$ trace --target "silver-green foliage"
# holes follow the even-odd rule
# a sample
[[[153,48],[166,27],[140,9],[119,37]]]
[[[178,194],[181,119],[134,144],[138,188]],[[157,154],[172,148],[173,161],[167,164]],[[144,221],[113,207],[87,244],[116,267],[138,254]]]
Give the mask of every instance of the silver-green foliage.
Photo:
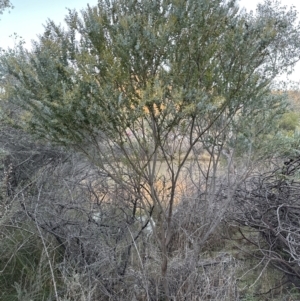
[[[71,10],[66,18],[67,26],[65,30],[49,21],[38,41],[34,41],[32,52],[20,47],[7,53],[1,57],[2,72],[5,77],[4,84],[8,97],[26,110],[30,129],[37,134],[65,144],[78,144],[104,134],[114,139],[128,127],[134,127],[141,118],[148,119],[148,111],[154,116],[161,135],[166,135],[180,123],[184,128],[186,121],[197,119],[202,131],[206,131],[222,117],[230,124],[234,116],[257,114],[265,110],[268,101],[268,109],[278,105],[278,98],[270,96],[270,84],[277,75],[287,70],[299,59],[299,31],[294,10],[286,11],[269,0],[259,7],[256,15],[249,15],[240,11],[235,1],[165,1],[99,1],[98,6],[89,7],[80,14]],[[161,114],[155,114],[156,107]]]

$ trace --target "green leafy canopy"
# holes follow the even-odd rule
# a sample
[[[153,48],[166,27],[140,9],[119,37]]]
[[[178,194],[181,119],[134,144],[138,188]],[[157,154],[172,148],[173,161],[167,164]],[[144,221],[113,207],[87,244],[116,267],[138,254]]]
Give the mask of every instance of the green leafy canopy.
[[[39,136],[64,144],[84,143],[89,139],[97,139],[102,135],[116,139],[129,128],[135,129],[142,119],[155,122],[161,134],[167,136],[173,128],[197,120],[200,132],[207,132],[221,117],[229,123],[243,116],[278,107],[278,98],[270,97],[272,80],[278,75],[289,70],[299,59],[300,39],[296,11],[283,9],[277,2],[267,1],[258,7],[257,14],[253,15],[240,11],[236,1],[206,0],[169,0],[149,1],[118,0],[114,1],[99,1],[97,6],[87,8],[80,13],[70,10],[66,18],[67,28],[62,28],[49,21],[45,27],[45,31],[33,45],[33,50],[24,49],[22,45],[3,54],[1,58],[2,82],[7,100],[23,108],[23,117],[29,129]]]

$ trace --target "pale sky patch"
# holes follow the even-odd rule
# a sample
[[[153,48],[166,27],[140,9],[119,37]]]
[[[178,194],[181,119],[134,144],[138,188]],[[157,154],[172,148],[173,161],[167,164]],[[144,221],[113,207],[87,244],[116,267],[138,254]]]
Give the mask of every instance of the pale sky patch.
[[[26,43],[25,46],[30,49],[31,40],[37,38],[37,35],[43,33],[44,29],[43,26],[49,18],[59,24],[60,22],[63,26],[64,19],[68,12],[67,8],[74,9],[79,11],[87,7],[87,4],[93,5],[97,4],[98,0],[10,0],[14,7],[13,9],[7,10],[0,17],[0,47],[5,49],[9,47],[14,47],[15,41],[13,37],[15,33],[23,38]]]

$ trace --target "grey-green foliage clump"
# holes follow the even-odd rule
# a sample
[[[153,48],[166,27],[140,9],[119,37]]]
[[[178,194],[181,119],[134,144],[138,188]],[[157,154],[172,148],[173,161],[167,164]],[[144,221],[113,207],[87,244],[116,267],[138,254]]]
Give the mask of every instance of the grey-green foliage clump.
[[[0,201],[2,201],[5,196],[6,192],[6,187],[5,178],[6,178],[5,174],[4,161],[7,155],[7,153],[4,149],[0,148]],[[1,217],[1,212],[0,215]]]
[[[3,150],[5,149],[0,148],[0,167],[2,170],[3,166],[3,159],[8,155],[7,152],[8,151]]]
[[[11,99],[23,107],[29,113],[27,117],[31,130],[41,136],[63,143],[81,143],[103,133],[114,136],[124,131],[128,126],[132,127],[142,118],[146,118],[143,107],[154,113],[154,106],[163,109],[157,121],[159,126],[164,134],[183,121],[198,118],[202,118],[202,128],[210,127],[212,120],[219,120],[223,115],[228,121],[239,112],[249,115],[265,109],[263,101],[268,93],[272,79],[294,64],[298,59],[299,36],[298,29],[295,25],[296,15],[294,11],[286,11],[268,2],[264,5],[260,5],[256,16],[248,15],[239,11],[235,1],[224,2],[220,1],[144,1],[138,4],[134,1],[123,1],[99,2],[98,6],[88,8],[80,14],[72,10],[66,18],[67,30],[63,29],[49,21],[38,41],[34,41],[32,52],[21,47],[2,56],[2,69],[7,78],[5,85]],[[273,99],[268,99],[269,108],[275,105]]]
[[[12,6],[12,5],[9,0],[0,0],[0,14],[2,14],[5,9],[13,7]]]

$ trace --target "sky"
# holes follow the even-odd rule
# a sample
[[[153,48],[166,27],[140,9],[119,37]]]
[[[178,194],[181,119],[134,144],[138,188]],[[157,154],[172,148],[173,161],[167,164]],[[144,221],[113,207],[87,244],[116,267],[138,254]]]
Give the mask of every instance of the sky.
[[[15,32],[24,39],[28,48],[30,48],[31,40],[36,39],[37,35],[43,33],[43,24],[45,24],[47,19],[50,19],[58,23],[64,24],[64,17],[68,12],[67,8],[79,10],[86,8],[88,3],[91,5],[97,4],[98,0],[10,0],[14,8],[5,11],[0,17],[0,47],[5,49],[9,47],[13,47],[15,43],[14,34]]]
[[[36,39],[37,35],[43,33],[43,26],[48,18],[63,25],[65,15],[68,13],[67,8],[79,10],[86,8],[87,4],[94,5],[99,1],[95,0],[11,0],[14,7],[13,9],[7,10],[0,17],[0,48],[14,47],[16,41],[14,37],[15,32],[19,36],[21,36],[26,43],[25,46],[30,48],[31,42],[32,39]],[[262,0],[239,0],[240,7],[244,7],[248,10],[255,10],[256,5]],[[282,3],[287,6],[295,6],[300,15],[300,0],[281,0]],[[300,63],[298,63],[293,74],[287,79],[300,82]]]

